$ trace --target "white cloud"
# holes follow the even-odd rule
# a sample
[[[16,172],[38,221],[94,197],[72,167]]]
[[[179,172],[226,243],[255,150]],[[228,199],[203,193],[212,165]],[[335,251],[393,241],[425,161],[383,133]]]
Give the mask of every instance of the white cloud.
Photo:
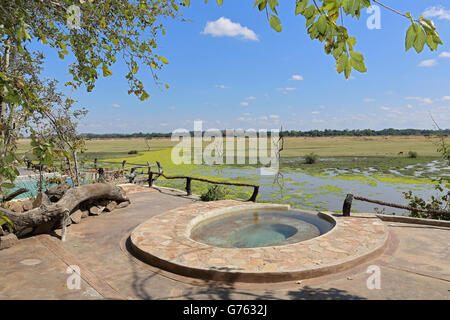
[[[231,88],[228,86],[226,86],[222,84],[220,85],[216,85],[217,88],[224,89]]]
[[[255,32],[250,29],[246,27],[242,26],[238,23],[232,22],[229,18],[222,17],[215,21],[208,21],[202,33],[202,34],[211,35],[214,37],[222,37],[226,36],[231,37],[240,37],[247,40],[259,41],[258,37]]]
[[[262,116],[258,119],[263,120],[267,120],[268,119],[267,116]]]
[[[450,101],[450,96],[445,96],[440,100],[445,101]]]
[[[419,103],[428,104],[434,103],[432,102],[434,101],[430,98],[425,98],[413,96],[408,96],[410,97],[405,97],[406,100],[415,100],[421,102]]]
[[[242,114],[245,116],[249,116],[252,114],[247,112]]]
[[[303,76],[299,75],[292,75],[291,79],[289,80],[295,80],[299,81],[304,79]]]
[[[437,61],[434,59],[430,59],[428,60],[424,60],[420,62],[418,66],[421,67],[432,67],[437,65]]]
[[[446,51],[442,52],[439,56],[441,58],[450,58],[450,52],[447,52]]]
[[[435,6],[427,8],[423,13],[423,16],[427,18],[432,18],[436,17],[439,19],[441,19],[450,20],[450,10],[446,10],[443,6]]]
[[[386,111],[392,110],[390,108],[386,106],[382,106],[382,107],[379,108],[383,110]]]
[[[113,104],[112,107],[115,108],[120,108],[120,105],[118,104]]]
[[[320,113],[319,111],[315,111],[311,112],[311,113],[316,115]]]
[[[246,97],[245,100],[254,100],[257,98],[253,96],[248,96],[250,97]]]
[[[373,102],[376,100],[372,98],[364,98],[363,101],[369,103],[369,102]]]
[[[248,106],[249,104],[250,103],[243,101],[245,102],[241,102],[240,105],[243,106]]]
[[[269,118],[272,119],[279,119],[279,116],[277,115],[269,115]]]

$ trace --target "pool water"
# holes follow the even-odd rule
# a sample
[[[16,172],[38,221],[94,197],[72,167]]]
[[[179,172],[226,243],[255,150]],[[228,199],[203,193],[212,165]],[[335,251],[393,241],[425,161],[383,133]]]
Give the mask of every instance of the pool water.
[[[202,222],[195,227],[190,234],[193,240],[214,246],[226,248],[249,248],[284,245],[307,240],[324,234],[335,225],[315,214],[297,210],[291,210],[289,211],[249,211],[228,215],[220,216],[214,219]]]

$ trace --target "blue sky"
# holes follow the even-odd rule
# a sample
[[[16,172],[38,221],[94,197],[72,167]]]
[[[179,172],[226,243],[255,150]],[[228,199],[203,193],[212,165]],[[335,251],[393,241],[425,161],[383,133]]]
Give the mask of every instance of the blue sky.
[[[204,128],[282,128],[295,130],[330,129],[434,128],[428,112],[431,112],[442,128],[450,128],[450,5],[444,0],[388,0],[384,2],[403,12],[410,11],[415,17],[425,12],[435,22],[444,44],[434,53],[427,48],[420,54],[404,51],[404,37],[409,24],[407,19],[381,8],[381,29],[369,30],[365,22],[370,15],[364,11],[359,21],[344,17],[344,23],[358,40],[357,49],[365,54],[368,72],[363,74],[354,71],[350,80],[346,80],[334,70],[334,58],[325,54],[321,43],[310,40],[305,28],[305,18],[294,15],[295,1],[282,1],[278,11],[284,30],[279,34],[271,29],[264,14],[253,8],[253,1],[225,0],[223,7],[218,7],[213,0],[206,4],[198,0],[191,2],[191,7],[181,9],[185,17],[194,20],[190,23],[166,19],[167,34],[159,39],[159,47],[156,52],[170,61],[159,74],[160,80],[170,85],[169,89],[155,87],[150,73],[141,69],[140,76],[149,90],[150,99],[142,103],[134,96],[128,96],[124,65],[117,63],[112,69],[113,77],[99,79],[93,93],[88,93],[81,89],[73,93],[73,97],[90,111],[78,129],[82,132],[102,133],[115,132],[169,132],[177,128],[193,129],[193,120],[204,120]],[[60,60],[54,52],[46,49],[45,75],[63,81],[68,80],[67,65],[71,60]]]

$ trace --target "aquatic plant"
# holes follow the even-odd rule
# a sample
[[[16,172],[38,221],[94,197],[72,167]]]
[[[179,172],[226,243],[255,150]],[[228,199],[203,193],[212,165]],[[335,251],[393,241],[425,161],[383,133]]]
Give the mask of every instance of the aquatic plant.
[[[310,153],[306,155],[305,156],[305,163],[308,164],[312,164],[316,163],[319,159],[318,154],[317,156],[314,152]]]
[[[221,200],[225,199],[226,194],[227,194],[226,190],[222,187],[218,185],[208,185],[208,190],[204,193],[200,195],[200,200],[205,201],[214,201]]]
[[[408,158],[416,158],[418,157],[418,153],[414,151],[409,151],[408,154]]]

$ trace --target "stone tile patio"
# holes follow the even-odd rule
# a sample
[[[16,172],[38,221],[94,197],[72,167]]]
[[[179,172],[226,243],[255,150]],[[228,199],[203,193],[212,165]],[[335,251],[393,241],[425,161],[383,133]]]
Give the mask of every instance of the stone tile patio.
[[[137,259],[130,251],[128,238],[133,229],[153,216],[191,204],[193,200],[183,195],[185,193],[156,188],[151,192],[130,193],[131,205],[104,215],[83,219],[81,223],[69,227],[66,243],[59,240],[59,233],[21,239],[15,247],[0,251],[0,299],[250,299],[346,299],[450,299],[450,252],[448,243],[450,229],[446,228],[400,223],[384,223],[390,234],[386,249],[378,256],[349,269],[316,278],[278,283],[250,283],[205,281],[179,275],[159,269]],[[70,264],[79,264],[81,268],[81,288],[76,290],[69,289],[66,284],[67,275],[66,270]],[[379,266],[381,274],[381,289],[371,290],[367,286],[368,266]]]
[[[355,215],[351,217],[335,217],[336,225],[332,230],[322,236],[305,241],[287,245],[279,246],[239,249],[241,248],[219,248],[195,241],[190,238],[190,230],[200,221],[234,211],[254,209],[287,209],[285,205],[263,204],[230,200],[212,202],[199,202],[153,217],[136,228],[131,235],[131,243],[137,254],[151,264],[176,273],[208,279],[250,282],[265,282],[282,281],[315,277],[345,269],[379,253],[388,240],[387,226],[373,215]]]

